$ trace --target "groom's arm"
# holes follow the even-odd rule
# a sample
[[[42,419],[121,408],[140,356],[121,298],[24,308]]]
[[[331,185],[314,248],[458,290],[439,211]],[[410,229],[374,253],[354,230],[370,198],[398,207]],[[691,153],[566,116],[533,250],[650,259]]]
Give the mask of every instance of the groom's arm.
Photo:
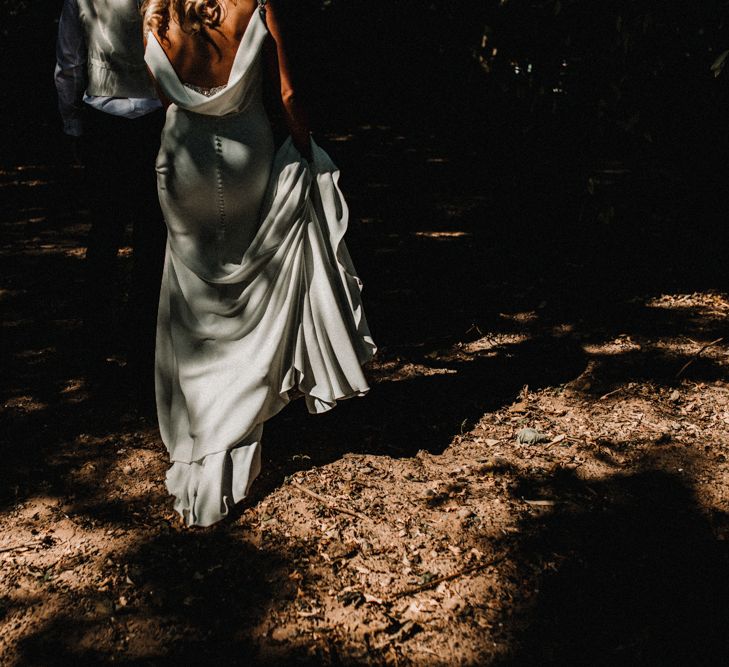
[[[54,77],[58,96],[58,105],[63,123],[63,130],[65,134],[75,137],[81,136],[83,132],[82,114],[83,110],[83,98],[87,82],[87,49],[84,31],[80,21],[77,0],[65,0],[59,22],[58,37],[56,47],[56,65]]]

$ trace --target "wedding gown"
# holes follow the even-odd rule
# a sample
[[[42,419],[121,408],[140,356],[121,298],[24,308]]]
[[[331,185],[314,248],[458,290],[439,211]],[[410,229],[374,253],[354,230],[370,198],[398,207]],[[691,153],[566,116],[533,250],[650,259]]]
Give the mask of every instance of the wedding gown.
[[[226,86],[207,92],[181,83],[154,33],[149,34],[145,58],[160,88],[170,100],[157,165],[159,196],[169,233],[160,295],[156,350],[156,401],[161,434],[172,463],[166,478],[168,491],[175,496],[175,508],[189,525],[210,526],[228,513],[230,507],[245,497],[260,468],[260,446],[263,422],[281,410],[295,393],[302,392],[310,413],[329,411],[338,400],[365,394],[369,388],[360,367],[375,353],[360,299],[361,285],[343,239],[348,223],[348,209],[338,185],[339,172],[327,154],[312,141],[312,162],[303,159],[289,138],[275,155],[270,125],[263,106],[261,48],[267,33],[264,12],[255,11],[242,39]]]

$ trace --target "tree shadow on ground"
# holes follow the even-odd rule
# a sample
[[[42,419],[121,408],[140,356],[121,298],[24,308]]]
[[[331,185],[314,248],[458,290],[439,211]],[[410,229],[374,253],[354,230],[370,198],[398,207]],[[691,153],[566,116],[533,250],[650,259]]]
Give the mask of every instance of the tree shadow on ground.
[[[276,656],[262,655],[247,633],[265,616],[266,609],[278,599],[290,599],[296,595],[296,584],[288,577],[293,566],[278,553],[255,547],[226,528],[209,531],[163,532],[136,546],[133,551],[117,555],[126,566],[113,574],[134,583],[125,586],[131,603],[121,608],[102,593],[89,592],[80,607],[61,610],[49,621],[24,639],[21,645],[24,664],[63,665],[122,664],[127,665],[220,664],[276,664]],[[169,636],[170,643],[151,652],[136,644],[132,627],[153,625],[156,635]],[[116,647],[141,657],[125,660],[116,654]]]
[[[714,337],[726,331],[726,322],[689,309],[669,310],[644,307],[644,299],[623,305],[599,304],[578,313],[544,284],[535,293],[523,292],[521,283],[506,280],[499,286],[482,273],[477,257],[485,250],[476,242],[409,242],[400,243],[385,257],[361,248],[363,273],[368,281],[365,304],[372,316],[376,340],[384,342],[376,384],[366,400],[345,401],[329,414],[310,417],[300,404],[293,404],[265,426],[264,456],[268,458],[258,487],[272,490],[286,475],[304,466],[325,464],[351,452],[410,457],[421,449],[440,454],[456,434],[466,430],[485,413],[513,401],[524,384],[533,389],[564,384],[583,374],[590,359],[602,367],[591,391],[605,393],[628,381],[650,380],[670,385],[690,354],[647,349],[606,356],[584,353],[584,341],[602,343],[621,333],[634,338],[689,335]],[[80,435],[114,439],[151,426],[134,418],[130,379],[121,349],[100,378],[89,376],[73,328],[57,324],[73,317],[73,302],[58,302],[50,319],[31,302],[14,299],[19,325],[10,329],[4,354],[8,357],[4,391],[9,399],[27,395],[40,404],[34,410],[13,410],[8,402],[3,419],[5,466],[0,474],[8,503],[30,494],[39,481],[48,482],[60,493],[71,469],[90,453],[69,447]],[[78,260],[53,257],[46,268],[34,257],[35,272],[45,275],[59,295],[71,291],[78,278]],[[458,346],[494,333],[515,334],[520,342],[496,345],[484,353],[457,354]],[[690,368],[691,379],[710,380],[722,377],[723,368],[711,359],[697,359]],[[97,484],[102,482],[108,469],[102,447],[92,454],[98,463]],[[67,389],[71,380],[86,385],[77,395]],[[419,265],[416,281],[406,268]],[[68,456],[48,457],[61,447]],[[447,281],[442,278],[444,267],[450,267]],[[572,297],[583,288],[577,284],[571,292]],[[547,296],[546,306],[540,308],[539,300]],[[526,321],[517,314],[526,309]]]
[[[522,478],[515,488],[515,494],[556,498],[556,508],[549,512],[536,510],[522,522],[514,548],[524,576],[524,587],[533,591],[529,604],[506,614],[516,630],[513,655],[497,664],[507,667],[526,665],[725,665],[729,657],[729,550],[725,541],[718,541],[713,529],[717,523],[729,524],[728,515],[710,517],[703,512],[685,475],[663,466],[647,463],[643,471],[630,474],[617,474],[586,482],[569,470],[550,480]]]
[[[723,171],[701,184],[710,168],[685,167],[677,179],[632,171],[625,181],[588,195],[586,184],[596,167],[575,154],[575,138],[568,132],[551,138],[505,122],[512,110],[506,98],[486,122],[481,116],[458,123],[436,103],[408,118],[408,106],[373,110],[383,86],[374,73],[367,89],[349,83],[353,102],[343,111],[338,86],[321,103],[345,137],[334,149],[355,214],[348,238],[366,286],[365,302],[384,363],[419,365],[419,375],[379,381],[365,401],[348,401],[329,414],[311,418],[298,403],[265,426],[263,472],[254,489],[254,501],[277,488],[288,473],[331,462],[350,452],[407,457],[422,449],[438,454],[485,412],[510,403],[525,383],[533,389],[563,384],[581,374],[587,361],[581,342],[607,340],[616,334],[721,336],[726,324],[697,325],[692,313],[660,313],[624,303],[669,290],[723,289],[727,286]],[[725,628],[729,626],[726,553],[683,475],[647,466],[643,473],[611,476],[589,484],[568,473],[543,483],[524,478],[515,493],[538,492],[571,501],[546,514],[539,511],[523,523],[516,544],[526,574],[539,590],[534,603],[508,620],[521,628],[509,665],[723,664],[729,661]],[[150,426],[130,419],[122,367],[112,365],[83,401],[66,400],[67,381],[87,378],[69,327],[81,275],[79,258],[37,248],[46,241],[71,250],[83,217],[68,212],[80,204],[67,168],[29,170],[24,162],[2,218],[13,242],[2,256],[16,263],[2,289],[26,291],[2,299],[19,318],[8,322],[5,354],[14,354],[2,381],[8,398],[27,394],[46,407],[4,416],[0,489],[2,510],[36,493],[77,496],[79,514],[116,526],[145,511],[143,498],[109,502],[104,482],[111,471],[119,437]],[[166,532],[141,541],[128,556],[154,616],[164,619],[173,655],[146,658],[133,664],[282,662],[283,658],[257,656],[249,640],[232,632],[255,624],[275,597],[296,594],[285,578],[293,565],[220,529],[199,534]],[[44,19],[29,21],[25,34],[13,33],[9,53],[25,53],[28,34],[47,51],[22,76],[10,78],[7,98],[20,101],[8,124],[5,160],[16,166],[29,159],[64,158],[50,79],[39,103],[37,82],[51,70],[56,8],[37,6]],[[104,664],[116,656],[95,650],[92,639],[116,632],[107,609],[60,610],[22,645],[27,664]],[[659,353],[613,355],[600,392],[634,379],[674,383],[675,373],[691,356]],[[525,333],[527,340],[466,361],[444,358],[443,349],[494,330]],[[720,378],[721,366],[701,359],[691,367],[692,379]],[[499,313],[537,312],[541,323],[532,327],[501,319]],[[71,471],[89,460],[98,468],[82,485]],[[95,449],[74,444],[82,432],[109,443]],[[204,643],[184,639],[185,626],[208,636]],[[551,325],[572,325],[570,336],[552,335]],[[243,603],[229,598],[240,594],[251,596]],[[381,71],[393,68],[384,58]]]
[[[267,460],[254,493],[265,494],[277,487],[286,475],[298,470],[291,457],[307,457],[303,467],[318,466],[337,460],[346,453],[383,455],[395,458],[414,456],[421,449],[436,455],[442,453],[456,435],[470,430],[486,411],[493,410],[513,401],[525,383],[535,389],[566,382],[580,373],[585,364],[584,356],[574,341],[544,338],[531,340],[509,347],[508,353],[465,361],[442,363],[428,359],[422,360],[434,365],[430,374],[377,383],[365,400],[351,399],[327,414],[310,416],[302,403],[292,406],[266,425],[264,433],[264,456]]]

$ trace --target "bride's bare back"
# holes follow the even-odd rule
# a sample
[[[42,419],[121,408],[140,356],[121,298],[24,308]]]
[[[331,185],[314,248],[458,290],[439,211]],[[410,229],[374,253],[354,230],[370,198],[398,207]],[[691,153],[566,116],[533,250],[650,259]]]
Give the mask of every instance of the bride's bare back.
[[[197,87],[210,89],[225,85],[228,80],[238,48],[256,11],[264,11],[266,24],[270,37],[265,44],[264,53],[267,62],[269,75],[277,82],[286,123],[296,146],[302,154],[309,155],[309,124],[294,92],[294,87],[280,26],[272,0],[218,0],[224,16],[217,28],[205,30],[204,34],[187,32],[183,30],[173,11],[169,15],[168,28],[165,35],[158,40],[180,80]]]
[[[222,0],[224,17],[220,25],[213,30],[206,30],[204,34],[192,34],[184,31],[174,17],[170,17],[169,28],[165,38],[161,43],[173,67],[181,80],[199,87],[210,88],[224,85],[228,80],[239,45],[254,14],[259,9],[256,0]]]

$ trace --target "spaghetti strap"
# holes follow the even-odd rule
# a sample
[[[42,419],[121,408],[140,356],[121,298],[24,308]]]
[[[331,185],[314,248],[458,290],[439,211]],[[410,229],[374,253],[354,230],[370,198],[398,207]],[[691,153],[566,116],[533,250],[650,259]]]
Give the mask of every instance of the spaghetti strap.
[[[258,0],[258,6],[259,12],[264,20],[265,20],[266,16],[266,5],[268,0]]]

